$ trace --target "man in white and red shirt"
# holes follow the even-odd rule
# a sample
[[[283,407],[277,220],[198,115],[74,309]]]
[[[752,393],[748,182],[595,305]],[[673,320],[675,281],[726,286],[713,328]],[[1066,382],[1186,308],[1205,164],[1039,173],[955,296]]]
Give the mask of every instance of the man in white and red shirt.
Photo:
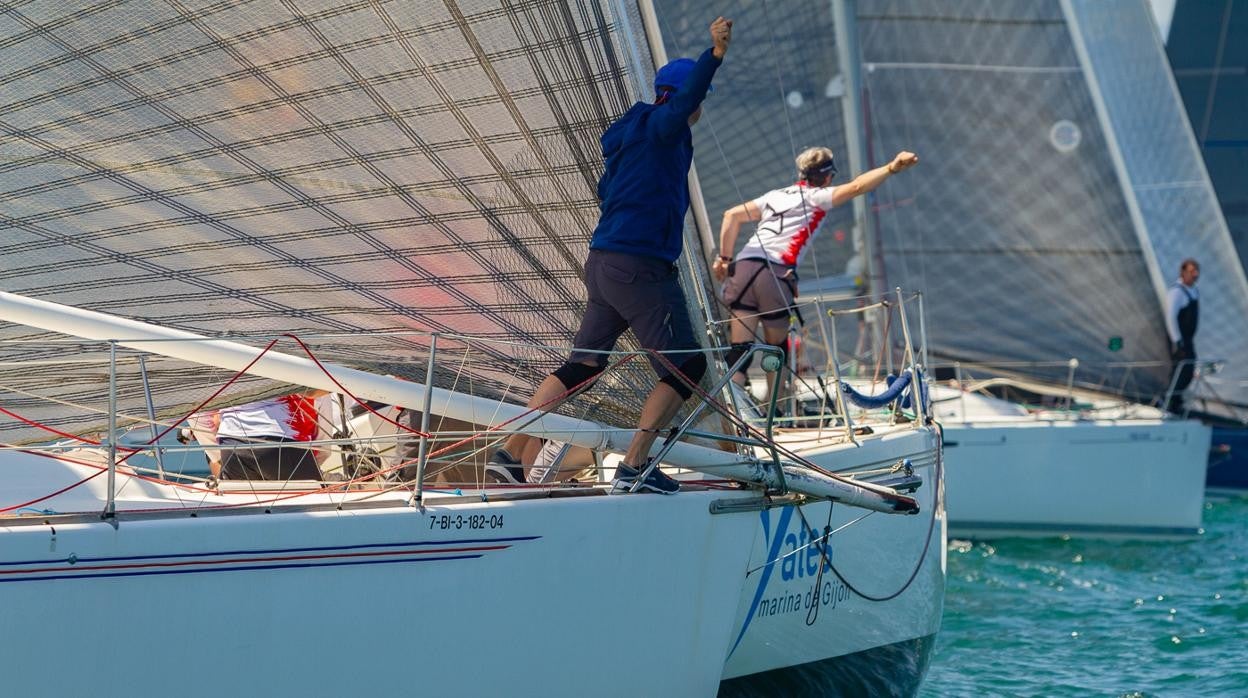
[[[319,394],[294,394],[275,397],[218,410],[211,418],[215,426],[215,443],[221,447],[220,478],[252,480],[320,480],[321,476],[313,449],[300,445],[287,445],[315,440],[319,434],[315,399]]]
[[[786,351],[786,337],[797,291],[796,268],[830,209],[875,189],[887,178],[917,164],[917,155],[903,150],[886,165],[862,174],[846,185],[831,186],[836,170],[832,151],[826,147],[809,148],[796,158],[799,181],[791,186],[771,191],[726,211],[721,225],[720,254],[711,266],[718,281],[724,282],[723,299],[732,311],[731,348],[726,357],[730,367],[744,356],[755,339],[758,326],[763,325],[763,341]],[[734,250],[740,228],[747,221],[759,221],[757,229],[734,258],[722,253]],[[740,384],[745,384],[748,361],[733,377]]]

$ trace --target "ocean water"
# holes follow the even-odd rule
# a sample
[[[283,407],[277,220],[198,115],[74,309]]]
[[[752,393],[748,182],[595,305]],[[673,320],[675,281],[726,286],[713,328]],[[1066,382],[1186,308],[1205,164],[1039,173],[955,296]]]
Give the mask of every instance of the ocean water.
[[[1202,535],[1190,541],[1153,543],[1049,539],[1005,539],[989,542],[950,541],[945,611],[932,662],[919,696],[1248,696],[1248,499],[1207,500]]]

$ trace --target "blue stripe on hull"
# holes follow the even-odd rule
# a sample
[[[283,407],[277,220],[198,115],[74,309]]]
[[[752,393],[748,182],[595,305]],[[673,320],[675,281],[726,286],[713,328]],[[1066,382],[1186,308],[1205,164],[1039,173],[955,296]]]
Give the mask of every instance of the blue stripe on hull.
[[[264,549],[235,549],[216,551],[188,553],[151,554],[141,555],[96,557],[82,557],[74,556],[74,563],[116,562],[124,562],[169,559],[187,559],[247,555],[262,555],[308,553],[325,553],[418,546],[443,546],[505,543],[534,540],[540,536],[516,536],[506,537],[373,543],[331,546],[296,547]],[[19,566],[68,562],[66,557],[57,557],[32,560],[8,561],[0,561],[0,566]]]
[[[66,581],[96,578],[155,576],[162,575],[176,575],[283,569],[334,567],[459,560],[481,558],[481,554],[462,555],[378,560],[362,560],[327,562],[305,562],[206,568],[167,570],[152,570],[105,572],[94,572],[74,574],[31,576],[27,577],[0,579],[0,583],[13,583],[37,581]]]

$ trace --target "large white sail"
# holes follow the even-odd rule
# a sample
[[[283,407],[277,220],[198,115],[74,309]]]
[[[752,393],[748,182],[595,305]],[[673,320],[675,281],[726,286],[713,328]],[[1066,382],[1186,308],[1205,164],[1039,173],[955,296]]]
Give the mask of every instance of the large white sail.
[[[1227,360],[1227,366],[1194,385],[1195,397],[1218,403],[1223,401],[1248,408],[1248,282],[1203,160],[1162,46],[1146,8],[1140,3],[1117,6],[1083,1],[1067,3],[1064,7],[1088,70],[1096,77],[1088,79],[1101,107],[1101,117],[1115,136],[1120,176],[1138,210],[1137,232],[1149,243],[1159,276],[1156,291],[1164,299],[1164,288],[1175,283],[1182,260],[1192,257],[1200,261],[1202,298],[1196,348],[1201,357]]]
[[[476,394],[521,401],[562,357],[583,306],[581,267],[597,214],[596,183],[601,166],[598,138],[608,123],[638,98],[652,68],[636,7],[607,1],[505,5],[473,0],[441,3],[188,3],[136,5],[37,3],[8,8],[0,34],[3,93],[0,108],[0,289],[204,334],[270,335],[289,332],[306,338],[319,357],[353,366],[423,379],[429,338],[379,333],[441,332],[438,384],[466,386]],[[100,425],[102,373],[64,360],[13,369],[5,360],[30,354],[27,345],[0,344],[0,400],[34,421],[72,431]],[[652,381],[641,360],[565,408],[568,413],[626,425]],[[153,360],[146,367],[161,414],[178,414],[211,395],[232,374],[191,370],[186,364]],[[141,414],[143,393],[134,362],[120,365],[122,411]],[[47,438],[21,421],[0,422],[7,442]],[[282,389],[279,385],[245,379],[230,389],[247,395]],[[0,340],[38,339],[24,328],[5,327]],[[44,397],[89,407],[74,415]],[[279,349],[302,352],[285,339]]]
[[[873,150],[877,159],[903,147],[917,149],[941,176],[899,181],[905,203],[879,211],[879,228],[889,281],[928,289],[933,348],[945,357],[1000,362],[1049,362],[1025,370],[1044,377],[1066,378],[1060,359],[1079,358],[1079,380],[1146,400],[1165,391],[1170,371],[1161,297],[1184,257],[1198,257],[1206,267],[1199,348],[1202,357],[1228,359],[1228,367],[1217,377],[1223,399],[1244,403],[1244,339],[1248,339],[1243,275],[1230,268],[1233,250],[1195,150],[1151,22],[1142,3],[1029,2],[963,3],[882,0],[858,3]]]

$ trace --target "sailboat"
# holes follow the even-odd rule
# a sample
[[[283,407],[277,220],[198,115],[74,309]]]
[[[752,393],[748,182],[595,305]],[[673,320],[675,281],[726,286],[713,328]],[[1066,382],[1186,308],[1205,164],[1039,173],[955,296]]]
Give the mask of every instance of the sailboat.
[[[806,692],[914,692],[927,667],[943,604],[944,538],[939,437],[923,419],[789,445],[739,420],[712,379],[655,452],[686,484],[678,495],[608,494],[610,475],[653,377],[626,345],[596,389],[540,412],[519,405],[564,354],[584,297],[579,272],[596,215],[597,139],[611,119],[647,93],[659,42],[649,4],[448,2],[442,4],[217,2],[138,6],[31,4],[6,10],[0,268],[0,623],[15,641],[0,661],[8,691],[77,695],[122,687],[138,695],[248,693],[386,695],[414,690],[473,695],[729,695],[789,685]],[[306,388],[421,412],[415,479],[212,483],[167,469],[193,451],[162,438],[194,412]],[[587,453],[589,480],[506,487],[486,482],[480,465],[499,437],[522,429]],[[372,445],[348,434],[315,447],[359,454]],[[681,283],[696,289],[699,260],[688,254]],[[698,414],[714,413],[730,428],[707,431]]]
[[[875,167],[900,150],[918,151],[929,176],[901,176],[882,185],[867,203],[831,211],[800,270],[802,297],[832,300],[866,294],[865,303],[887,297],[893,285],[922,290],[931,356],[932,395],[949,451],[948,503],[952,536],[1072,535],[1144,538],[1192,536],[1200,530],[1209,429],[1198,422],[1173,418],[1145,403],[1164,396],[1170,373],[1161,307],[1169,273],[1186,254],[1212,259],[1218,270],[1208,286],[1219,307],[1205,356],[1233,359],[1195,385],[1188,400],[1202,401],[1214,390],[1229,398],[1241,375],[1246,288],[1222,263],[1216,220],[1194,202],[1190,224],[1173,226],[1175,196],[1205,194],[1185,160],[1158,151],[1174,139],[1138,129],[1120,146],[1138,103],[1124,93],[1115,101],[1097,97],[1109,71],[1122,80],[1148,74],[1149,128],[1173,128],[1163,81],[1167,73],[1145,25],[1139,50],[1150,54],[1115,60],[1109,39],[1085,32],[1122,28],[1113,38],[1130,43],[1141,7],[1077,2],[961,6],[916,2],[845,2],[825,6],[767,3],[750,8],[750,22],[771,28],[770,39],[751,60],[724,69],[754,88],[710,119],[715,129],[698,134],[698,167],[731,174],[706,189],[709,210],[723,210],[782,183],[791,167],[787,152],[820,143],[848,156],[851,173]],[[667,22],[688,42],[696,3],[674,3]],[[775,41],[779,21],[796,32]],[[770,139],[747,137],[765,123]]]
[[[1235,57],[1225,50],[1236,34],[1230,29],[1241,24],[1246,8],[1242,3],[1237,9],[1233,2],[1217,3],[1183,3],[1167,15],[1159,13],[1158,22],[1178,90],[1183,99],[1196,141],[1216,193],[1241,266],[1248,269],[1248,207],[1244,205],[1248,190],[1243,184],[1245,157],[1244,145],[1248,128],[1241,92],[1232,82],[1216,79],[1228,70],[1235,70]],[[1242,411],[1237,415],[1209,419],[1214,431],[1206,487],[1210,494],[1248,496],[1248,414]],[[1221,49],[1210,54],[1202,49],[1208,45],[1210,36],[1216,36]]]
[[[933,351],[945,360],[949,380],[959,362],[981,380],[1047,385],[1024,393],[1041,406],[1028,412],[1034,423],[961,411],[962,397],[950,395],[944,420],[950,453],[950,517],[954,534],[1097,535],[1141,537],[1195,535],[1200,527],[1209,427],[1145,406],[1164,405],[1173,386],[1164,326],[1165,294],[1185,257],[1196,257],[1203,266],[1199,378],[1187,392],[1187,404],[1198,410],[1232,416],[1248,404],[1245,388],[1248,289],[1195,144],[1151,17],[1143,3],[1062,2],[942,9],[925,2],[860,5],[866,79],[877,149],[921,138],[946,173],[939,181],[925,180],[906,193],[907,205],[879,212],[880,243],[890,279],[929,290]],[[985,495],[1012,481],[1028,496],[1007,505]],[[947,272],[950,268],[973,269],[973,281]],[[899,43],[894,38],[904,29],[916,40]]]

